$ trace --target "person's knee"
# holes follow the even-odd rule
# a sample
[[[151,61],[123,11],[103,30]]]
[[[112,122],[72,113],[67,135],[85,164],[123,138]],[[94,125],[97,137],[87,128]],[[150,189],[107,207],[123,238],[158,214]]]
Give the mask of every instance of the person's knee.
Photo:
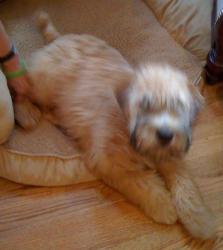
[[[0,144],[5,142],[8,138],[11,133],[14,126],[14,115],[12,102],[10,94],[8,89],[6,80],[2,72],[0,70]]]

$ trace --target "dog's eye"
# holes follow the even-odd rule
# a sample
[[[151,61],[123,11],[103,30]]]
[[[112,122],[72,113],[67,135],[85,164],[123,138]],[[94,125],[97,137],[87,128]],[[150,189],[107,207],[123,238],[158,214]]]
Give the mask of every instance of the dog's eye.
[[[150,101],[148,97],[144,96],[141,103],[141,107],[143,111],[148,111],[150,108]]]

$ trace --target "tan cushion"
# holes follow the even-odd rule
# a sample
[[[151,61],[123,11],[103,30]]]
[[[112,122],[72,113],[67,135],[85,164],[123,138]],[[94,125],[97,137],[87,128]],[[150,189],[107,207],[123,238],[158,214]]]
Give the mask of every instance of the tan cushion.
[[[148,5],[153,11],[160,23],[166,27],[166,28],[181,45],[187,49],[192,53],[198,57],[202,61],[204,61],[210,48],[211,42],[210,44],[211,39],[210,35],[211,31],[211,19],[212,1],[208,0],[145,0]]]
[[[192,55],[182,48],[157,21],[153,14],[144,2],[138,0],[128,1],[106,0],[101,1],[95,0],[61,0],[55,1],[51,4],[47,1],[42,0],[32,1],[21,0],[19,1],[7,1],[2,4],[0,10],[0,15],[10,35],[15,42],[20,52],[25,58],[29,58],[30,53],[43,45],[41,36],[36,29],[32,18],[35,11],[39,9],[46,10],[50,15],[58,30],[64,33],[88,33],[102,38],[121,51],[121,52],[132,64],[136,66],[143,62],[166,62],[186,72],[191,81],[195,82],[199,77],[201,70],[201,66],[197,58]],[[22,183],[37,185],[62,185],[80,182],[81,181],[87,181],[93,178],[87,171],[82,163],[81,155],[64,135],[56,128],[46,122],[42,122],[37,129],[31,132],[24,132],[17,128],[6,145],[0,149],[0,176]]]
[[[77,153],[72,156],[53,156],[49,154],[43,155],[45,154],[38,155],[20,152],[0,146],[0,176],[5,178],[16,182],[30,185],[47,186],[53,186],[74,184],[84,182],[91,181],[96,179],[87,169],[83,163],[81,155]]]
[[[0,69],[0,144],[6,141],[8,138],[13,128],[14,124],[14,116],[13,111],[12,102],[7,85],[6,79],[5,78],[3,74]]]

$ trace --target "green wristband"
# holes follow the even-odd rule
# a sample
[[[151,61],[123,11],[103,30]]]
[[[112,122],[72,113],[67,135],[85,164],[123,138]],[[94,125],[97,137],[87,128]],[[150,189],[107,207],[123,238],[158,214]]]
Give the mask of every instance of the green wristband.
[[[15,79],[15,78],[23,76],[26,74],[25,63],[24,61],[20,59],[19,63],[20,69],[16,71],[12,72],[4,72],[6,78],[9,80]]]

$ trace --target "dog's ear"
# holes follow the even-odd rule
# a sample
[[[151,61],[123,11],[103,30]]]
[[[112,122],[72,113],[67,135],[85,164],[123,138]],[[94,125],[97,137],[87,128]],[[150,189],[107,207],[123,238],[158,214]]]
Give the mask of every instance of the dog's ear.
[[[204,104],[204,99],[199,90],[194,84],[190,83],[188,85],[191,95],[192,99],[191,97],[190,112],[190,122],[193,123],[193,122],[197,116]]]

